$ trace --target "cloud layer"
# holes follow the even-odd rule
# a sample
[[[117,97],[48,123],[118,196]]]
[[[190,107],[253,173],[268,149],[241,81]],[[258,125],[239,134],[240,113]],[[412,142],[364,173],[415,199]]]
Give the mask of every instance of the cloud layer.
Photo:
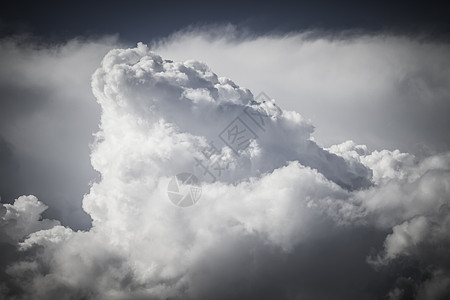
[[[228,299],[269,298],[294,299],[370,299],[387,296],[391,299],[443,299],[450,294],[449,226],[450,154],[445,153],[421,159],[397,150],[370,151],[367,146],[348,141],[325,149],[316,144],[311,137],[314,127],[297,112],[275,108],[273,101],[258,102],[250,90],[240,87],[230,79],[217,76],[205,63],[191,60],[179,62],[163,59],[141,43],[135,48],[110,50],[92,77],[92,90],[101,108],[100,130],[92,147],[91,164],[102,175],[83,199],[83,208],[92,218],[92,228],[87,231],[74,231],[54,221],[38,217],[46,207],[33,196],[22,196],[12,204],[2,206],[2,240],[20,248],[24,257],[9,265],[6,271],[10,278],[2,287],[2,294],[19,299],[35,298],[144,299]],[[203,180],[201,199],[195,206],[183,209],[173,205],[167,197],[167,185],[171,177],[182,172],[193,172]],[[227,134],[236,117],[254,131],[247,148],[234,149]],[[212,181],[198,163],[211,148],[211,142],[217,149],[209,161],[226,166]]]

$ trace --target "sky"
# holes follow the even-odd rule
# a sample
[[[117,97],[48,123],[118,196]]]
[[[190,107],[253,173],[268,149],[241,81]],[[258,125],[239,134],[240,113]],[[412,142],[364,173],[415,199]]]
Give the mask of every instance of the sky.
[[[449,27],[443,2],[362,2],[300,1],[295,3],[185,2],[115,1],[71,4],[51,2],[6,1],[0,5],[0,240],[0,299],[266,299],[447,299],[450,295],[450,140],[448,135],[450,103]]]

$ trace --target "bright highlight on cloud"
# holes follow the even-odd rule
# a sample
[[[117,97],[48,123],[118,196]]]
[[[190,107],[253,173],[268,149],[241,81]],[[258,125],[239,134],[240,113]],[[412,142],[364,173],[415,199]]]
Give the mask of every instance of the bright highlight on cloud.
[[[450,192],[450,152],[420,160],[410,154],[386,150],[370,152],[366,146],[347,141],[324,150],[311,139],[314,127],[297,112],[271,109],[276,103],[258,101],[250,90],[240,87],[230,79],[218,76],[204,63],[197,61],[174,62],[160,57],[140,42],[136,48],[110,50],[92,77],[92,90],[102,110],[100,128],[91,152],[92,166],[102,175],[83,199],[83,208],[94,221],[90,231],[73,231],[56,221],[38,218],[46,207],[33,196],[22,196],[12,205],[2,205],[2,225],[10,243],[15,244],[29,257],[10,265],[7,271],[23,298],[39,298],[137,299],[211,299],[246,298],[257,295],[261,299],[272,297],[271,292],[281,293],[280,299],[330,298],[315,282],[307,285],[293,281],[292,276],[306,283],[319,270],[322,257],[314,251],[316,245],[330,247],[348,244],[348,253],[335,253],[345,265],[359,246],[349,237],[360,236],[362,245],[378,235],[373,250],[360,253],[358,267],[377,272],[398,268],[404,258],[416,262],[417,274],[403,275],[401,271],[392,285],[375,292],[350,275],[349,289],[343,292],[330,283],[330,292],[338,299],[361,298],[389,295],[390,299],[401,299],[413,293],[417,300],[444,297],[450,293],[450,258],[447,247],[450,242],[449,196]],[[174,206],[167,196],[167,186],[172,177],[181,172],[204,174],[201,199],[195,206],[184,208]],[[242,119],[256,134],[245,148],[236,150],[226,144],[220,134],[239,116],[250,115],[264,119],[264,127],[259,127],[247,119]],[[197,163],[212,144],[218,149],[213,159],[227,166],[216,180],[209,180]],[[278,270],[274,266],[286,264],[283,260],[295,262],[298,275],[287,266],[281,278],[272,277],[266,269]],[[330,280],[339,280],[339,271],[329,272]],[[5,284],[1,290],[5,296],[12,293]],[[307,265],[310,258],[316,265]],[[272,285],[277,290],[266,290]]]

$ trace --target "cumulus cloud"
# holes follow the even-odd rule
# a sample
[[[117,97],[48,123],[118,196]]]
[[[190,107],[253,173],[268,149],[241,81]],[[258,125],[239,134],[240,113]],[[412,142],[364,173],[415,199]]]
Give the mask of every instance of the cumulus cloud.
[[[353,140],[359,144],[365,144],[371,149],[397,149],[423,157],[449,150],[450,142],[447,130],[450,126],[446,112],[449,111],[450,81],[449,46],[448,42],[427,39],[419,36],[400,36],[387,33],[373,34],[357,34],[353,32],[320,32],[316,30],[275,35],[257,36],[244,33],[237,28],[229,27],[195,28],[182,31],[154,44],[152,48],[163,56],[182,61],[199,57],[218,73],[231,78],[255,92],[264,91],[274,98],[281,107],[300,112],[305,118],[313,120],[316,130],[314,135],[318,143],[328,147],[346,140]]]
[[[7,235],[18,241],[26,237],[30,234],[37,231],[49,229],[59,224],[59,222],[51,220],[40,220],[42,211],[43,212],[49,207],[38,201],[36,197],[32,196],[22,196],[15,200],[14,205],[6,204],[2,206],[4,215],[2,217],[3,222],[2,226]]]
[[[258,102],[250,90],[240,87],[230,79],[218,76],[203,62],[191,60],[180,62],[165,59],[151,51],[146,45],[139,43],[136,48],[110,50],[92,77],[92,90],[101,108],[100,129],[92,146],[91,164],[102,175],[83,199],[83,207],[93,220],[89,231],[74,231],[54,221],[38,219],[45,207],[32,196],[18,198],[14,205],[4,205],[2,223],[17,229],[5,231],[17,241],[17,245],[29,258],[11,263],[6,272],[13,279],[10,287],[3,287],[3,294],[17,299],[58,297],[62,299],[81,298],[106,299],[187,299],[271,298],[302,299],[368,299],[387,296],[398,299],[448,296],[449,289],[448,224],[448,210],[450,190],[450,154],[446,153],[422,159],[397,150],[370,151],[368,147],[349,141],[322,149],[311,137],[314,126],[296,112],[278,108],[275,101]],[[195,206],[184,208],[173,206],[166,193],[170,178],[180,172],[193,172],[203,181],[201,199]],[[239,148],[229,138],[234,127],[243,124],[252,132],[245,147]],[[220,173],[215,169],[213,181],[199,162],[205,159],[205,152],[211,161],[222,166]],[[407,274],[412,262],[417,262],[416,274]],[[386,276],[395,278],[384,283]]]

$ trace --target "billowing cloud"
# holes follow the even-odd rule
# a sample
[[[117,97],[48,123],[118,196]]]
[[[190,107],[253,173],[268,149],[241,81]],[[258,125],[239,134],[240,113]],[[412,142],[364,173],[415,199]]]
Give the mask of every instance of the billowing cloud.
[[[182,61],[199,57],[218,73],[227,76],[256,93],[264,91],[277,100],[278,106],[300,112],[306,119],[311,119],[316,127],[314,135],[318,143],[327,147],[350,139],[359,144],[365,144],[371,149],[397,149],[423,157],[446,151],[450,148],[450,139],[447,131],[450,126],[446,112],[450,110],[450,81],[449,44],[442,40],[435,40],[419,36],[400,36],[388,33],[372,34],[357,34],[353,32],[321,32],[316,30],[263,36],[242,33],[237,27],[193,28],[176,33],[152,46],[153,50],[165,57]]]
[[[10,264],[6,272],[12,278],[9,286],[2,286],[3,294],[20,299],[35,298],[150,299],[223,299],[274,298],[297,299],[366,299],[388,296],[394,299],[444,297],[449,294],[450,263],[446,246],[449,242],[450,154],[434,155],[423,160],[397,150],[370,151],[366,146],[349,141],[323,149],[311,137],[314,127],[298,113],[280,108],[275,101],[258,102],[250,90],[240,87],[230,79],[218,76],[204,63],[192,60],[176,62],[162,58],[140,42],[136,48],[110,50],[92,77],[92,90],[101,108],[100,130],[92,147],[91,164],[102,175],[83,199],[83,207],[92,219],[92,228],[87,231],[74,231],[54,221],[38,219],[45,207],[32,196],[18,198],[13,205],[3,205],[2,220],[4,231],[27,257]],[[185,208],[176,207],[168,198],[167,186],[173,176],[183,172],[195,173],[202,181],[201,199],[196,205]],[[236,136],[244,127],[247,135],[242,138]],[[408,274],[411,265],[417,266],[414,274]]]
[[[2,219],[6,234],[15,240],[20,240],[26,237],[31,233],[37,232],[37,231],[49,229],[59,224],[59,221],[45,220],[40,220],[42,212],[43,212],[49,207],[38,201],[36,197],[32,196],[22,196],[15,200],[14,205],[7,204],[3,205],[4,213]]]

